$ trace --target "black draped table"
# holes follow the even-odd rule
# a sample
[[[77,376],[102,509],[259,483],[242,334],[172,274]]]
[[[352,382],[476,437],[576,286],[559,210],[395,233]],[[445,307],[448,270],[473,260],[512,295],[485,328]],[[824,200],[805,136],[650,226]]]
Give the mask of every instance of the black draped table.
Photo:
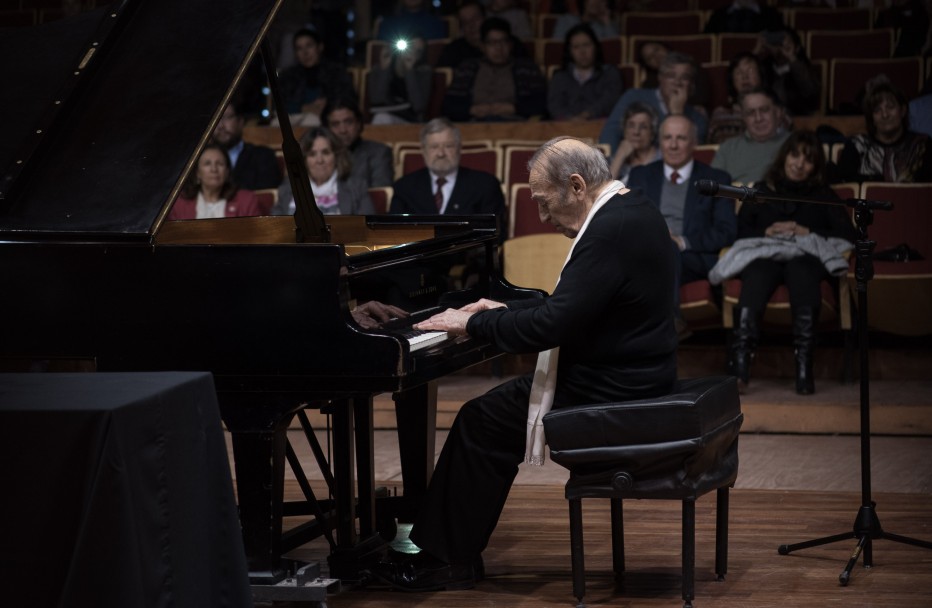
[[[233,607],[253,605],[230,471],[212,376],[202,372],[148,373],[0,374],[0,604],[13,607],[111,608],[158,607]]]

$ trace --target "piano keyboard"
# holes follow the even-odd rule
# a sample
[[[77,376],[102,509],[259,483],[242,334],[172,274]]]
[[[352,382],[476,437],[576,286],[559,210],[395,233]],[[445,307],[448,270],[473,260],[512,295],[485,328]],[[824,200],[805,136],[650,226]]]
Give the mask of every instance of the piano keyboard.
[[[442,331],[437,331],[415,330],[411,329],[400,333],[409,341],[410,351],[413,352],[440,343],[449,338],[449,333]]]

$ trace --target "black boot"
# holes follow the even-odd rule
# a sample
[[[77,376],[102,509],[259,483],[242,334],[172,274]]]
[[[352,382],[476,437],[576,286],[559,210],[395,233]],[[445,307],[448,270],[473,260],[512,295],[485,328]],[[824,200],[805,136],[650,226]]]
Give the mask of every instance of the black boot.
[[[793,328],[795,351],[796,379],[796,393],[806,395],[814,393],[813,359],[814,337],[814,326],[817,312],[811,307],[799,307],[793,311]]]
[[[734,309],[734,325],[732,342],[729,354],[727,370],[729,374],[737,377],[740,389],[748,386],[750,367],[759,333],[757,318],[751,309],[744,307]]]

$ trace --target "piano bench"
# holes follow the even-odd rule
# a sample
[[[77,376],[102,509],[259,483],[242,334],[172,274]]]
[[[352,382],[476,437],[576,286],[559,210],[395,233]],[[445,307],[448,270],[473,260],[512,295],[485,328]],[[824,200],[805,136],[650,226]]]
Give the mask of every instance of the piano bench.
[[[658,398],[558,409],[547,414],[543,420],[552,460],[571,471],[564,492],[569,502],[573,589],[579,608],[584,607],[585,581],[581,499],[586,498],[607,498],[611,500],[611,517],[613,568],[619,578],[625,573],[622,499],[666,499],[682,501],[682,595],[685,608],[691,608],[694,594],[695,534],[695,500],[712,490],[717,490],[716,543],[716,571],[719,580],[723,580],[727,570],[728,494],[737,477],[739,429],[743,420],[735,377],[710,377],[678,381],[673,393]]]

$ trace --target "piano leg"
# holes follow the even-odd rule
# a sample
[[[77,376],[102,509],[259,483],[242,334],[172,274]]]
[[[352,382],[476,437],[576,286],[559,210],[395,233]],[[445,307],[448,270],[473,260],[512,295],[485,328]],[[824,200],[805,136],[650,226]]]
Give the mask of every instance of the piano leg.
[[[434,469],[437,403],[437,382],[430,382],[414,388],[394,394],[397,428],[403,483],[404,502],[394,514],[400,521],[409,522],[413,521]]]
[[[281,562],[282,542],[282,513],[286,433],[292,414],[279,419],[273,429],[241,431],[231,428],[237,491],[241,525],[251,584],[274,584],[284,579],[287,574]]]

